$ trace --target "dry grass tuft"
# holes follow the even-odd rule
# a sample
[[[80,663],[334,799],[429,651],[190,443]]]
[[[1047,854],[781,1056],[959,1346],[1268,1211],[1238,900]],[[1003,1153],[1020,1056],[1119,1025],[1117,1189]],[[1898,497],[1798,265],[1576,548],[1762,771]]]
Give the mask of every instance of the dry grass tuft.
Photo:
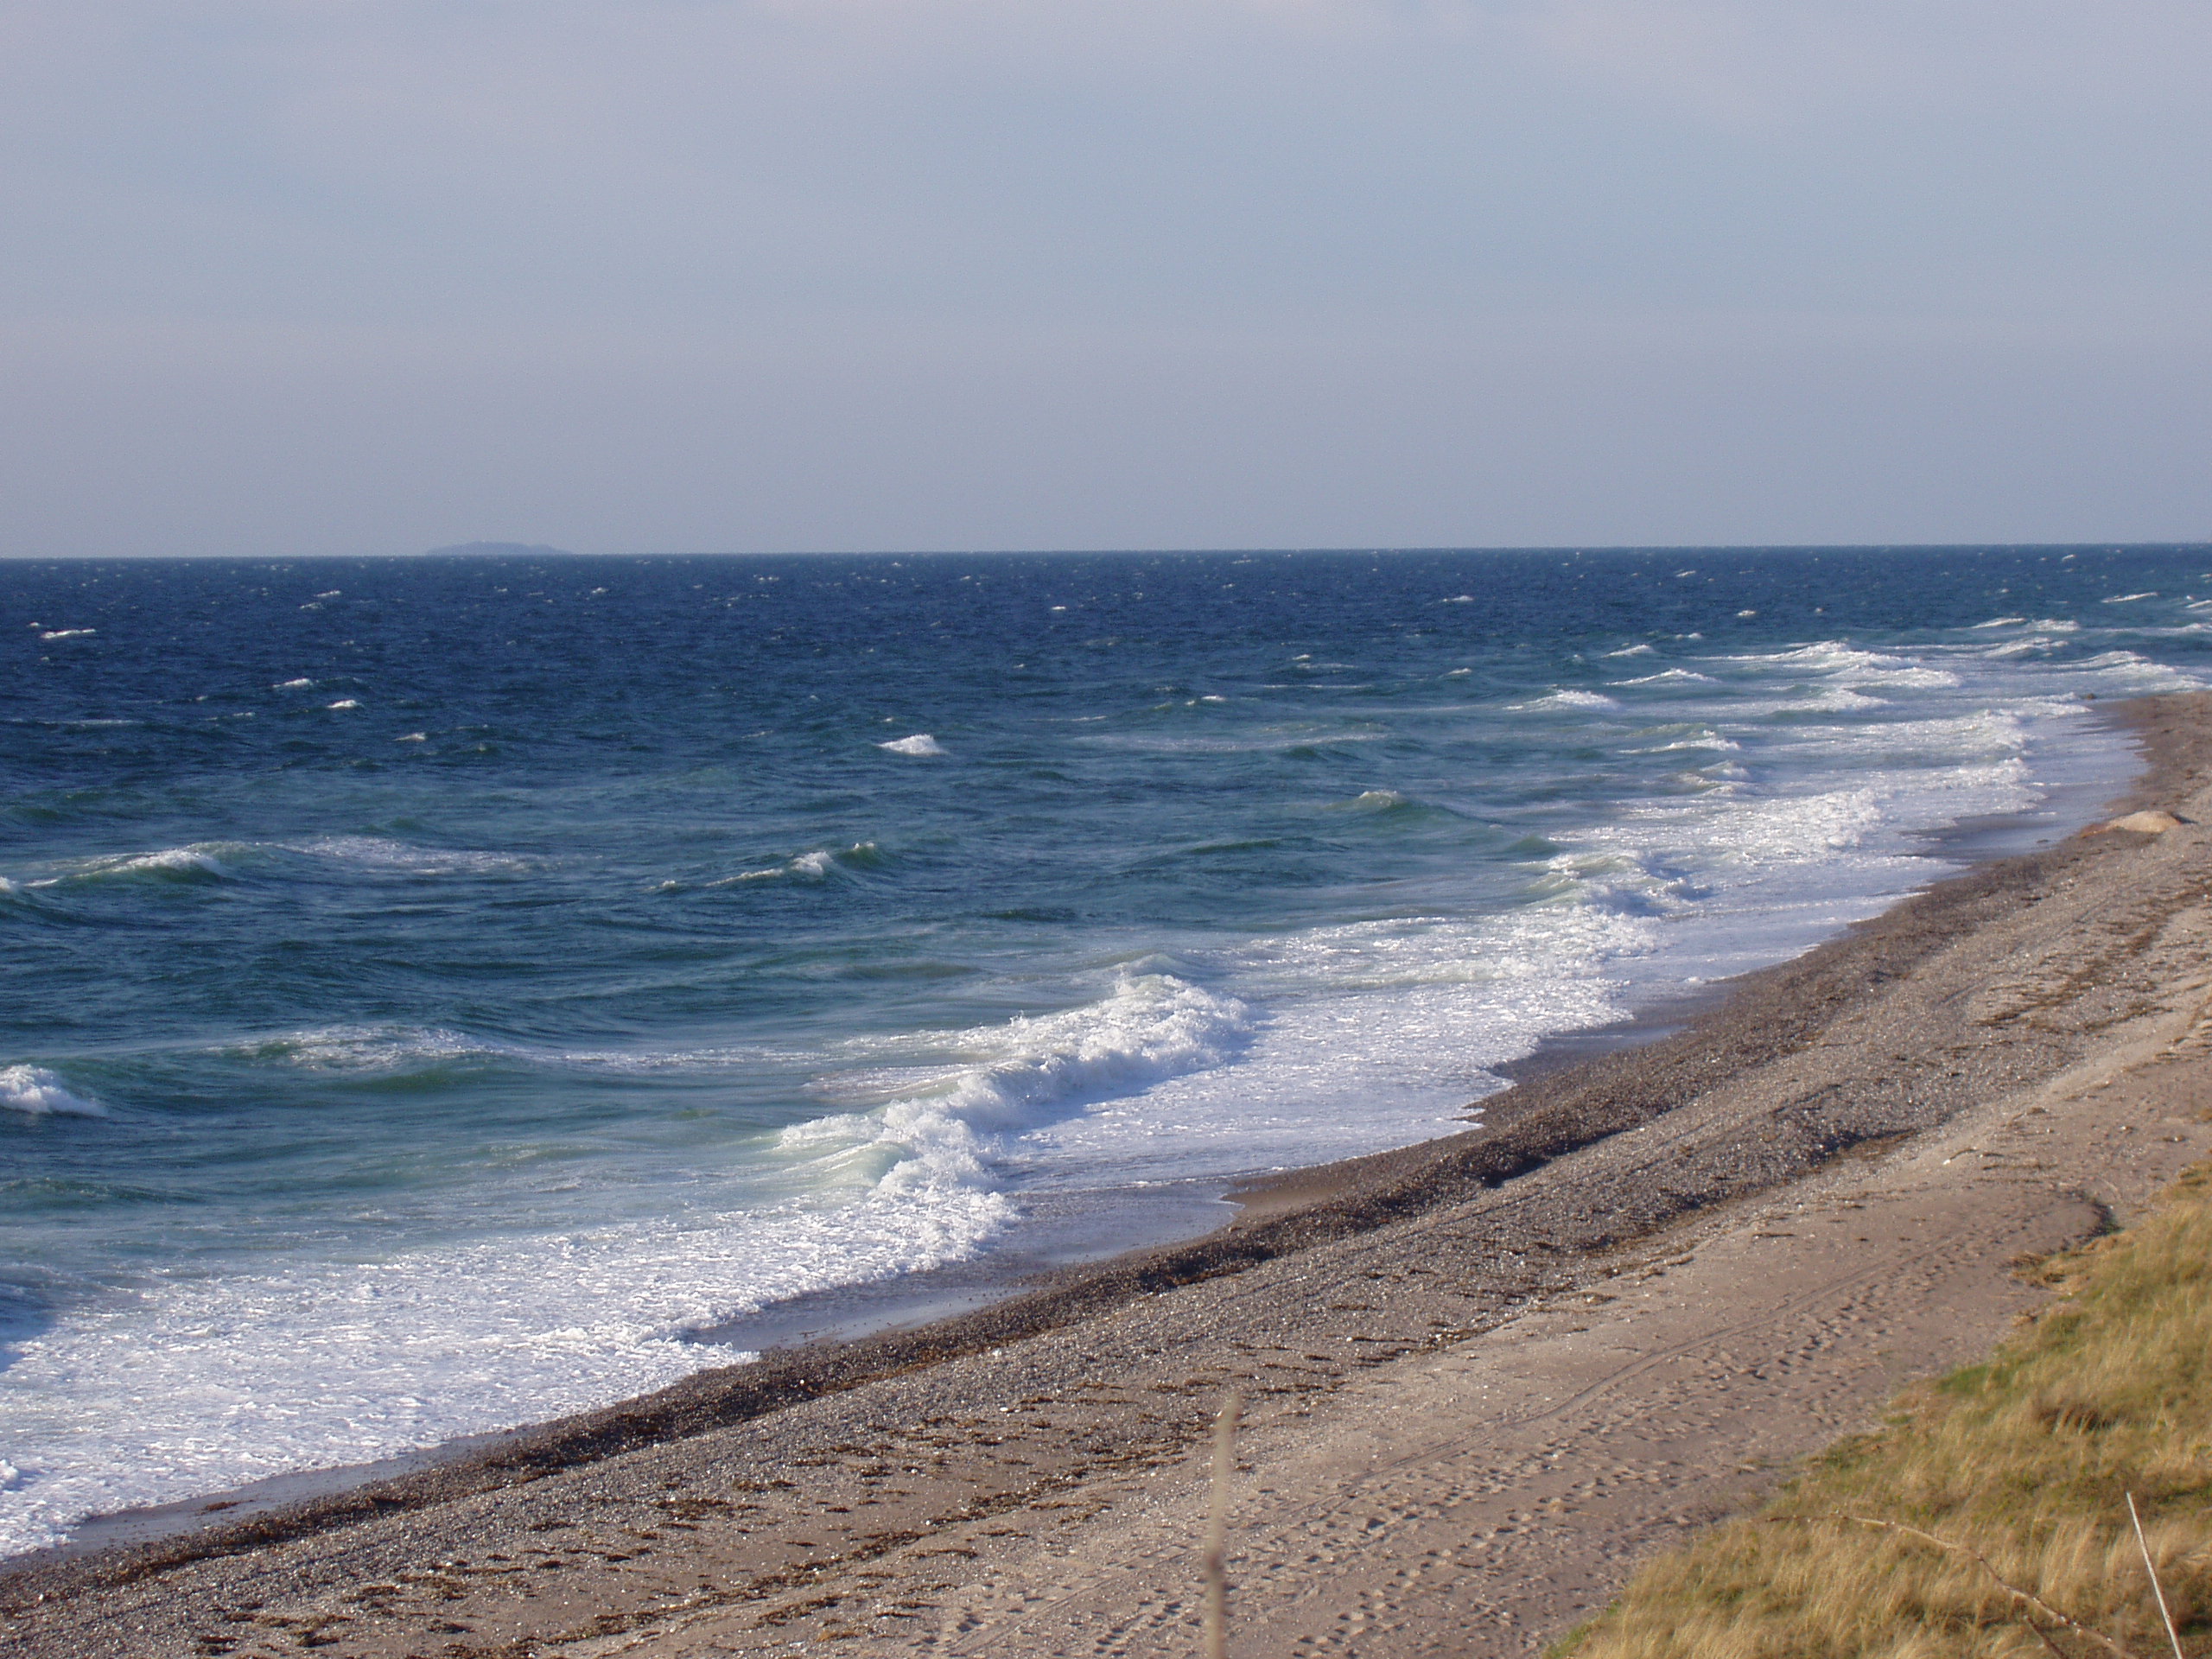
[[[1720,1528],[1688,1549],[1648,1562],[1614,1607],[1554,1650],[1584,1659],[1946,1659],[1957,1656],[2158,1655],[2174,1652],[2144,1556],[2152,1559],[2183,1654],[2212,1656],[2212,1170],[2198,1168],[2139,1227],[2040,1265],[2039,1276],[2063,1289],[2064,1298],[2010,1338],[1990,1360],[1907,1393],[1883,1428],[1833,1447],[1760,1516]],[[2141,1542],[2131,1521],[2130,1494],[2141,1514]]]

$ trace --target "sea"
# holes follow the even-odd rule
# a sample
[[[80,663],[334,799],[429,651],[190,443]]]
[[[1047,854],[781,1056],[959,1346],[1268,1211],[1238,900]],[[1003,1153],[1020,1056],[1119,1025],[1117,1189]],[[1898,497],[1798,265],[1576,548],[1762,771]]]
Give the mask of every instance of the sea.
[[[2095,817],[2137,765],[2113,702],[2212,680],[2212,547],[2091,547],[215,560],[0,563],[0,1554],[60,1543],[88,1518],[385,1459],[616,1401],[810,1333],[922,1317],[1048,1266],[1217,1225],[1235,1179],[1462,1131],[1529,1056],[1689,1006],[1726,977],[1790,957],[1974,858],[2061,836]]]

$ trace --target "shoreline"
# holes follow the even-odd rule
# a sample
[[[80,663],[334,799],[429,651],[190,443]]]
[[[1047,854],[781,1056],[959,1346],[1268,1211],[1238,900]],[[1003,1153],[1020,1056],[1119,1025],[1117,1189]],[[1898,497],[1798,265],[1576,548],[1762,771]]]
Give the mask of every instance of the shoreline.
[[[1529,1054],[1493,1068],[1504,1085],[1460,1109],[1471,1128],[1325,1164],[1179,1179],[1151,1190],[1110,1189],[1065,1195],[1062,1217],[1028,1230],[1017,1249],[894,1279],[810,1293],[699,1335],[700,1344],[760,1356],[707,1368],[664,1389],[555,1419],[485,1431],[362,1463],[299,1469],[173,1501],[86,1517],[65,1542],[0,1560],[0,1598],[12,1574],[126,1551],[163,1548],[199,1535],[270,1527],[259,1542],[290,1535],[295,1516],[308,1527],[342,1522],[350,1494],[413,1483],[453,1465],[494,1462],[528,1442],[532,1447],[570,1427],[662,1399],[704,1377],[756,1368],[771,1358],[843,1347],[876,1337],[918,1336],[1004,1303],[1075,1288],[1091,1273],[1203,1244],[1223,1232],[1328,1203],[1359,1187],[1357,1170],[1498,1126],[1485,1109],[1503,1103],[1510,1119],[1535,1082],[1680,1036],[1727,1007],[1745,984],[1804,957],[1800,955],[1738,976],[1665,991],[1609,1024],[1547,1035]],[[1937,886],[2066,834],[2060,823],[2094,819],[2091,798],[2107,797],[2110,808],[2149,794],[2141,766],[2117,779],[2063,786],[2073,810],[2049,799],[2019,813],[1923,831],[1922,857],[1951,867],[1929,886]],[[2113,702],[2096,711],[2107,734],[2127,734],[2160,699]],[[1925,886],[1899,895],[1880,913],[1808,947],[1821,950],[1929,890]]]
[[[1665,1189],[1582,1191],[1560,1204],[1519,1203],[1518,1187],[1708,1098],[1764,1065],[1796,1056],[1961,938],[1986,932],[2145,838],[2075,835],[2043,849],[1991,861],[1938,881],[1795,959],[1716,986],[1712,1002],[1634,1045],[1548,1065],[1524,1063],[1505,1109],[1478,1129],[1339,1163],[1261,1177],[1232,1190],[1243,1207],[1231,1221],[1200,1237],[1060,1271],[1031,1291],[922,1327],[772,1351],[754,1364],[700,1373],[655,1395],[492,1438],[497,1442],[410,1472],[137,1547],[74,1545],[0,1564],[0,1600],[16,1615],[45,1599],[139,1585],[188,1567],[314,1548],[362,1529],[398,1529],[435,1510],[480,1509],[640,1456],[679,1452],[729,1430],[935,1379],[1046,1338],[1064,1339],[1188,1292],[1200,1292],[1472,1206],[1521,1210],[1494,1238],[1522,1244],[1491,1308],[1451,1329],[1461,1339],[1630,1243],[1745,1194],[1787,1189],[1858,1148],[1878,1147],[1948,1119],[1969,1090],[1939,1084],[1809,1112],[1756,1147],[1729,1144]],[[2203,783],[2206,697],[2182,696],[2117,707],[2145,749],[2145,767],[2111,810],[2176,803]],[[2063,1057],[2048,1043],[1974,1078],[2050,1070]],[[1178,1452],[1198,1419],[1185,1410],[1170,1427]],[[1401,1357],[1422,1342],[1394,1334]]]

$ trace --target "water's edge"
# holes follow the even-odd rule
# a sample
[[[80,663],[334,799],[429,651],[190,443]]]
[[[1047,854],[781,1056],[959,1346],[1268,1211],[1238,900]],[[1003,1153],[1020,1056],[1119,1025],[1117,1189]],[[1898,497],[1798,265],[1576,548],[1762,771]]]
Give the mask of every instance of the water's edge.
[[[1383,1154],[1294,1170],[1280,1169],[1033,1199],[1014,1244],[946,1268],[801,1296],[702,1336],[735,1354],[823,1352],[888,1333],[910,1333],[947,1355],[960,1351],[950,1334],[964,1317],[1042,1287],[1083,1300],[1084,1285],[1139,1270],[1153,1254],[1207,1238],[1255,1209],[1279,1215],[1319,1204]],[[66,1543],[0,1560],[0,1580],[62,1563],[161,1546],[187,1556],[243,1528],[238,1546],[317,1529],[376,1511],[346,1502],[373,1488],[474,1462],[497,1466],[508,1449],[591,1437],[586,1426],[659,1395],[645,1395],[562,1419],[458,1439],[371,1463],[298,1471],[165,1504],[87,1518]],[[1994,864],[2063,838],[2114,811],[2158,802],[2168,791],[2143,753],[2142,732],[2172,700],[2156,697],[2101,704],[2094,718],[2104,735],[2134,732],[2129,772],[2069,785],[2027,811],[1924,833],[1924,853],[1942,873],[1894,900],[1880,917],[1808,944],[1797,956],[1873,925],[1918,895],[1964,880]],[[1620,1022],[1546,1038],[1530,1055],[1497,1070],[1517,1086],[1679,1034],[1723,1010],[1783,963],[1768,964],[1737,977],[1652,996]],[[1511,1090],[1482,1101],[1493,1124],[1511,1119]]]

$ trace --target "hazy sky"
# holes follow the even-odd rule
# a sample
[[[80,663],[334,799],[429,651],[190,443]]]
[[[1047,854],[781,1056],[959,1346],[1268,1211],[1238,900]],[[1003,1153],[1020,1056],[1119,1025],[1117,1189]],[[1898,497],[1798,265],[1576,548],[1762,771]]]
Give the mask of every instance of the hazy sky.
[[[596,551],[2189,538],[2212,537],[2212,30],[2204,0],[10,0],[0,24],[0,554],[372,553],[488,537]]]

